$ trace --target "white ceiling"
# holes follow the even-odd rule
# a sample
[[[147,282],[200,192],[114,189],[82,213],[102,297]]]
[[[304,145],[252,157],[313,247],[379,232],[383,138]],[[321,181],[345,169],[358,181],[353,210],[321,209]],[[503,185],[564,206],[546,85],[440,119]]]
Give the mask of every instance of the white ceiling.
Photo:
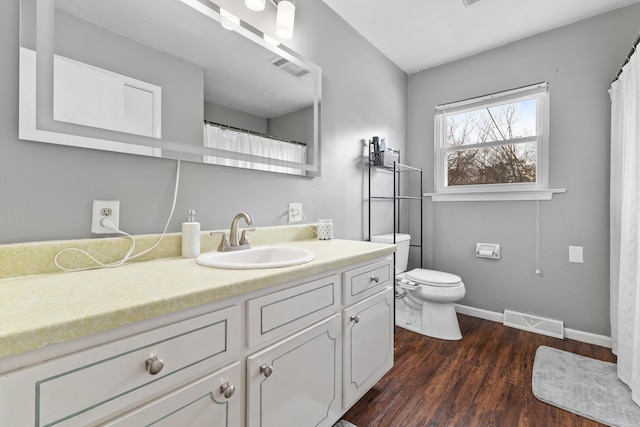
[[[403,70],[410,74],[484,51],[536,34],[599,14],[635,3],[640,0],[481,0],[466,8],[462,0],[324,0],[332,9]]]

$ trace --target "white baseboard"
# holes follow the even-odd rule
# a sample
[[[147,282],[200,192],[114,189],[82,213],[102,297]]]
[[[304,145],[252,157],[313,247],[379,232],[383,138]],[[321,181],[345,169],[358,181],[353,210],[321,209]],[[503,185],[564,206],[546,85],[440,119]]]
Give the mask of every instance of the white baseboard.
[[[610,337],[577,330],[568,328],[564,328],[564,336],[569,339],[596,345],[608,348],[612,348],[612,342]],[[463,314],[496,322],[502,323],[504,319],[503,313],[495,312],[483,309],[476,308],[459,304],[455,304],[456,312]]]
[[[587,343],[609,348],[612,348],[612,341],[610,337],[577,330],[568,328],[564,328],[564,334],[566,338]]]
[[[456,312],[474,317],[501,323],[503,322],[504,317],[503,313],[500,313],[482,309],[472,307],[459,304],[455,304]]]

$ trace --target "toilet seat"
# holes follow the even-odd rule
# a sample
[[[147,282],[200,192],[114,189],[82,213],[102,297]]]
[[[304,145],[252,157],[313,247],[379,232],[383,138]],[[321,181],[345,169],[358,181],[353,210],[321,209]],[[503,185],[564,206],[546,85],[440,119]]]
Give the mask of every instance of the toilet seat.
[[[418,284],[437,287],[453,287],[462,285],[462,281],[460,277],[449,273],[433,270],[417,268],[405,273],[406,278]]]

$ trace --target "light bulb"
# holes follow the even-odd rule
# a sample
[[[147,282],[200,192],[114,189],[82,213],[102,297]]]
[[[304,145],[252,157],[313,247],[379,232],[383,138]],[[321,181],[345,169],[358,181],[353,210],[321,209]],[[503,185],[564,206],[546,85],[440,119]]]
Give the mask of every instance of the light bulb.
[[[280,38],[287,39],[291,39],[293,35],[295,12],[295,5],[292,0],[280,0],[277,5],[276,28],[276,33]]]
[[[245,3],[246,7],[253,11],[261,11],[265,9],[265,0],[245,0]]]

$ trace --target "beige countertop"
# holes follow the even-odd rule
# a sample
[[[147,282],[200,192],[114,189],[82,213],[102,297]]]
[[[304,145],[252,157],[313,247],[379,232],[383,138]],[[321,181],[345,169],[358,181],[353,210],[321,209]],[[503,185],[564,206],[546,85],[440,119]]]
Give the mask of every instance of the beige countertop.
[[[391,254],[395,249],[394,245],[337,239],[324,241],[314,239],[291,241],[279,244],[310,249],[317,257],[307,264],[282,268],[251,270],[227,270],[204,267],[196,264],[195,260],[173,257],[129,264],[115,268],[64,273],[43,274],[0,279],[0,359],[37,349],[51,344],[63,342],[208,303],[364,261]]]

